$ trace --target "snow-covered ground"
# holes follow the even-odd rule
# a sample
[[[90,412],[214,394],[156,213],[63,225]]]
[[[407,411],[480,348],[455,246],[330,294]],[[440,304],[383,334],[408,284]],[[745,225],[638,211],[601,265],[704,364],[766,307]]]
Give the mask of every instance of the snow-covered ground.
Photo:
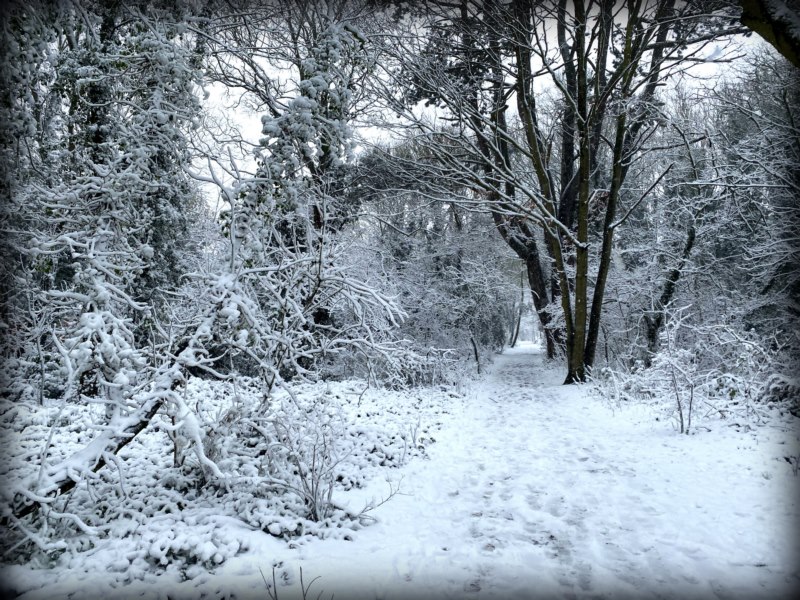
[[[3,568],[4,581],[25,599],[74,597],[269,598],[266,582],[276,581],[278,599],[302,598],[300,568],[309,598],[369,599],[438,598],[787,598],[800,587],[798,525],[800,478],[789,460],[798,456],[798,428],[786,421],[747,430],[717,420],[692,435],[678,435],[669,423],[647,407],[616,407],[589,394],[586,386],[561,386],[563,373],[546,365],[538,347],[524,344],[497,357],[488,375],[461,395],[440,393],[417,399],[418,421],[428,437],[426,448],[397,468],[368,468],[365,486],[335,493],[335,503],[358,512],[365,503],[379,501],[399,486],[399,492],[369,512],[376,522],[345,535],[280,539],[226,517],[223,526],[240,540],[242,550],[210,572],[204,571],[183,582],[171,574],[150,577],[120,585],[125,547],[120,541],[118,557],[109,542],[58,569],[38,570],[29,565]],[[379,411],[367,415],[375,429],[388,417]],[[158,534],[158,520],[142,524]]]

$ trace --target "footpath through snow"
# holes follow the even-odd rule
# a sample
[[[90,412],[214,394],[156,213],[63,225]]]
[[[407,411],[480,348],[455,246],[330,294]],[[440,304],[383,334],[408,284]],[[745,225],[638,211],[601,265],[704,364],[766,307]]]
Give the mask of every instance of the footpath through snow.
[[[545,365],[538,348],[528,345],[498,356],[487,377],[447,408],[425,458],[416,458],[390,475],[401,492],[369,513],[378,521],[345,539],[306,539],[290,544],[258,531],[250,532],[249,551],[225,562],[214,574],[160,588],[160,597],[269,598],[262,573],[271,584],[274,565],[279,600],[303,597],[298,575],[301,566],[306,587],[316,577],[306,598],[361,600],[416,598],[717,598],[726,599],[787,598],[799,586],[797,525],[800,479],[783,457],[797,454],[797,432],[770,426],[744,434],[721,422],[695,435],[678,435],[668,422],[643,407],[616,408],[588,394],[586,388],[561,385],[563,374]],[[368,499],[387,495],[389,483],[375,480],[368,487],[339,494],[334,500],[358,510]],[[153,596],[153,585],[142,582],[112,593],[117,597]]]
[[[796,451],[796,432],[761,430],[756,436],[731,430],[730,426],[692,436],[679,435],[664,421],[655,421],[651,413],[630,408],[616,411],[581,388],[561,385],[563,374],[546,367],[537,347],[526,345],[497,357],[490,373],[451,413],[428,451],[430,460],[415,460],[402,470],[401,493],[372,512],[379,522],[357,533],[354,541],[316,541],[278,557],[294,585],[278,589],[281,599],[299,593],[298,568],[303,565],[305,581],[320,576],[308,597],[366,598],[788,598],[798,586],[797,502],[800,479],[781,457]],[[374,495],[386,492],[387,483],[377,482],[368,490]]]

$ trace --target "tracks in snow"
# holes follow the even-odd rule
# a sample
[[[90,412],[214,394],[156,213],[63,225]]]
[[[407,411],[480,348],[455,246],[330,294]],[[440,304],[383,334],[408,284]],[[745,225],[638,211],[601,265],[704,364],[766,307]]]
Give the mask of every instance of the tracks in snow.
[[[735,527],[738,522],[730,507],[731,498],[743,490],[735,482],[722,491],[707,483],[725,481],[727,464],[713,453],[726,451],[724,446],[708,454],[707,440],[675,435],[664,423],[636,424],[631,414],[618,415],[579,386],[561,386],[563,379],[533,347],[523,348],[498,356],[485,381],[478,383],[438,435],[427,460],[408,464],[402,490],[407,496],[391,500],[382,519],[395,540],[387,549],[405,558],[395,560],[395,575],[424,589],[449,589],[443,597],[517,598],[610,596],[616,598],[743,597],[742,581],[758,591],[775,582],[774,574],[759,569],[746,550],[737,551]],[[771,542],[778,531],[762,531],[757,542],[775,557]],[[754,565],[731,578],[731,566],[736,560]],[[762,499],[764,481],[754,478],[750,491]],[[397,530],[408,531],[407,536],[397,536]]]
[[[794,580],[792,557],[800,548],[787,534],[785,524],[798,513],[786,490],[788,481],[784,463],[773,462],[764,476],[770,453],[739,434],[679,436],[665,423],[631,410],[617,412],[579,386],[562,386],[563,374],[555,371],[533,347],[522,348],[498,356],[489,374],[462,399],[447,407],[426,459],[414,459],[402,468],[401,493],[373,512],[379,522],[359,532],[355,541],[301,553],[309,571],[322,576],[326,590],[346,590],[350,599],[439,598],[653,598],[778,598]],[[386,488],[377,481],[369,494]]]

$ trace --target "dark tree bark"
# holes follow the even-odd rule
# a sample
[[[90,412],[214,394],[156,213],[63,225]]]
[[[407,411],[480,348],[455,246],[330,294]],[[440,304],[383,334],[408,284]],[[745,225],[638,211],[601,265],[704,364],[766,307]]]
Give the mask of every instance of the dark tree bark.
[[[108,455],[115,455],[126,446],[142,431],[146,428],[165,402],[165,397],[154,397],[133,414],[121,419],[126,422],[122,427],[111,429],[101,434],[88,445],[74,454],[51,474],[52,481],[43,495],[40,490],[33,490],[38,495],[42,495],[46,498],[56,498],[72,491],[83,479],[80,472],[73,474],[72,470],[79,466],[84,473],[95,473],[106,465]],[[16,519],[22,519],[34,513],[40,508],[42,503],[28,500],[21,493],[15,500],[13,515]],[[178,378],[170,380],[168,388],[175,388]],[[10,523],[8,517],[2,519],[2,527],[8,527]]]
[[[673,299],[679,279],[688,260],[695,242],[696,230],[694,225],[690,225],[682,254],[678,265],[669,272],[665,280],[661,295],[656,302],[651,313],[644,315],[648,353],[644,360],[646,368],[651,366],[653,356],[658,348],[659,335],[664,323],[664,310]]]
[[[740,19],[742,24],[749,28],[769,43],[796,67],[800,68],[800,33],[787,16],[781,14],[784,10],[797,16],[800,12],[800,4],[795,0],[776,1],[760,0],[739,0],[742,11]]]

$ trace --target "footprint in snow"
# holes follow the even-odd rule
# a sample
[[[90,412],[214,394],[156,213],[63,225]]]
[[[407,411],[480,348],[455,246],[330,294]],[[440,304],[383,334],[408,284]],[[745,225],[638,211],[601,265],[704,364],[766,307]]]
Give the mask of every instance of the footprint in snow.
[[[574,577],[577,581],[579,587],[584,591],[588,591],[591,587],[591,566],[587,563],[578,563],[574,572]]]
[[[569,517],[565,519],[565,523],[577,528],[580,532],[585,533],[587,529],[585,523],[586,517],[588,510],[582,506],[573,508]]]
[[[548,513],[555,517],[561,517],[564,511],[564,499],[562,495],[558,498],[552,500],[547,503],[546,510]]]
[[[526,501],[531,508],[535,510],[541,510],[542,506],[540,499],[541,493],[540,491],[534,489],[530,486],[528,486],[529,494],[525,496]]]
[[[481,588],[479,579],[475,581],[471,582],[464,585],[464,591],[466,592],[475,593],[480,592]]]

